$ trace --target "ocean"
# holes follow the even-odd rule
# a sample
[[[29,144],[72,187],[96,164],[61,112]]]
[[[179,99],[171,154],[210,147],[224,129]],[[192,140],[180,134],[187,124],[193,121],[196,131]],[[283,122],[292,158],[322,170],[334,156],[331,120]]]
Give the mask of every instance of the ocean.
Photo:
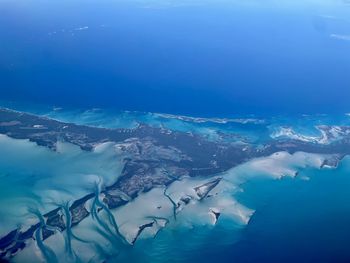
[[[2,0],[0,6],[0,79],[1,99],[67,107],[90,108],[94,107],[122,110],[132,110],[203,116],[225,116],[235,114],[260,114],[341,113],[350,111],[347,99],[350,95],[349,82],[350,60],[349,43],[350,25],[350,8],[346,1],[329,0],[285,1],[215,1],[177,0],[157,1],[91,0],[87,1]]]
[[[37,114],[67,122],[109,128],[133,128],[141,123],[183,132],[193,132],[215,142],[218,130],[243,135],[251,145],[260,145],[286,126],[310,139],[321,135],[316,125],[350,125],[349,108],[350,88],[350,6],[348,1],[334,0],[239,1],[189,0],[116,0],[65,0],[59,1],[37,0],[0,0],[0,105]],[[139,239],[133,247],[100,247],[96,254],[108,262],[232,262],[243,263],[300,262],[341,263],[350,262],[349,242],[350,225],[350,158],[344,158],[337,168],[331,169],[308,165],[309,158],[314,161],[315,156],[306,156],[306,166],[286,162],[286,171],[274,163],[276,169],[287,173],[297,167],[298,176],[269,177],[262,171],[249,165],[224,172],[225,183],[235,185],[234,191],[223,189],[224,199],[239,211],[233,218],[223,216],[214,227],[201,216],[202,206],[195,206],[195,213],[187,213],[158,233],[155,238]],[[9,208],[0,210],[0,231],[2,235],[17,225],[16,218],[34,220],[26,208],[46,211],[92,191],[98,174],[106,185],[112,184],[116,176],[111,171],[120,171],[122,167],[109,144],[103,145],[97,152],[86,153],[71,145],[62,143],[59,156],[32,143],[0,136],[0,206]],[[180,120],[179,116],[237,118],[234,122],[216,123],[211,120],[199,123]],[[94,237],[88,230],[92,228],[88,220],[74,233],[87,239]],[[62,234],[48,242],[48,246],[58,243],[68,237]],[[249,179],[236,182],[234,174],[244,174]],[[72,238],[78,253],[84,251],[81,244]],[[63,246],[56,249],[58,260],[66,250]],[[146,200],[158,200],[157,188]],[[16,259],[19,263],[29,255],[25,253]],[[136,203],[138,210],[148,205]],[[241,123],[249,118],[249,123]]]

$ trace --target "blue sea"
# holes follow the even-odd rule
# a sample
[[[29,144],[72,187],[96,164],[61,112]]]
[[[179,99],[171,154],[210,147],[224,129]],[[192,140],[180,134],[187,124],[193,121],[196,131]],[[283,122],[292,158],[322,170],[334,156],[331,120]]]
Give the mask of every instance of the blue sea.
[[[321,124],[350,125],[350,118],[344,114],[350,112],[350,3],[345,0],[288,0],[282,1],[200,0],[98,0],[0,0],[0,106],[26,111],[69,122],[109,128],[134,128],[139,121],[158,126],[162,124],[173,130],[197,132],[211,139],[209,132],[219,127],[207,124],[194,125],[171,119],[165,120],[152,113],[207,117],[237,117],[267,119],[268,125],[227,124],[219,128],[246,134],[252,144],[268,139],[275,126],[291,125],[297,131],[310,136],[319,135],[314,126]],[[118,255],[117,262],[233,262],[241,263],[300,262],[350,262],[350,160],[347,156],[336,169],[318,169],[307,167],[300,170],[296,178],[285,177],[281,179],[255,178],[240,185],[243,191],[234,195],[239,203],[255,211],[247,225],[243,226],[224,219],[214,227],[197,225],[190,228],[171,227],[162,231],[153,239],[141,240]],[[9,182],[4,179],[0,189],[6,190]],[[0,161],[0,167],[5,169],[8,163]],[[117,258],[109,257],[106,262],[115,262]],[[98,160],[105,164],[105,155]],[[9,193],[4,191],[0,199]],[[12,191],[23,191],[20,187]]]
[[[0,4],[0,79],[1,99],[64,106],[109,108],[121,110],[131,110],[174,113],[201,116],[223,116],[235,114],[326,113],[349,112],[350,81],[349,77],[350,65],[350,6],[346,0],[287,0],[283,1],[233,0],[130,0],[65,0],[59,1],[37,0],[2,0]]]

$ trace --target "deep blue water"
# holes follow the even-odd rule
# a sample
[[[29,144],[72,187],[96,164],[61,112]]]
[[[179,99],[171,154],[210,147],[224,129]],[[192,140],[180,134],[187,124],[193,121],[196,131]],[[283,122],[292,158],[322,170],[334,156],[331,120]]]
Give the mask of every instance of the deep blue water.
[[[1,99],[63,106],[111,108],[121,110],[134,110],[175,113],[194,115],[231,115],[237,113],[294,113],[345,112],[350,111],[348,100],[350,93],[350,21],[350,5],[345,1],[335,0],[315,1],[311,0],[303,1],[191,1],[187,0],[163,1],[131,1],[91,0],[87,1],[3,0],[0,4],[0,79]]]

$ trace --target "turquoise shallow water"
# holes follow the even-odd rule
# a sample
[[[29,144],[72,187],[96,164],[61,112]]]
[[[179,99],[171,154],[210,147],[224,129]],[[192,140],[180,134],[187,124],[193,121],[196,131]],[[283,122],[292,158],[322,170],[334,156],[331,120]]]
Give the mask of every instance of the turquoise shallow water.
[[[305,180],[298,178],[293,179],[287,178],[277,181],[250,181],[244,185],[245,192],[240,195],[242,202],[250,207],[254,207],[256,211],[249,224],[242,232],[238,242],[227,246],[203,249],[200,256],[196,256],[195,260],[207,262],[209,258],[217,259],[221,262],[349,262],[350,256],[349,248],[350,218],[350,159],[346,158],[337,169],[333,170],[324,169],[320,170],[313,169],[301,171],[300,176],[309,176],[310,180]],[[213,234],[213,239],[220,238],[224,233]]]
[[[221,220],[218,226],[212,228],[198,227],[191,230],[186,229],[164,230],[152,241],[143,240],[135,246],[132,255],[133,262],[249,262],[349,262],[350,254],[348,247],[350,239],[350,175],[350,158],[346,158],[337,169],[310,169],[302,170],[297,178],[285,178],[281,180],[255,179],[243,184],[244,193],[239,194],[239,200],[247,206],[256,210],[248,225],[244,228],[234,224],[230,221]],[[304,180],[307,176],[310,180]],[[112,259],[110,262],[117,262]]]
[[[310,181],[298,179],[284,179],[280,181],[269,181],[265,180],[248,182],[244,187],[245,191],[240,197],[244,204],[254,208],[256,212],[247,227],[241,230],[233,229],[229,231],[224,227],[207,230],[206,242],[192,246],[197,248],[196,252],[191,252],[185,262],[212,262],[216,260],[220,262],[348,262],[350,257],[348,246],[350,239],[350,194],[349,190],[350,184],[350,160],[346,159],[337,170],[309,170],[301,172],[300,176],[310,176]],[[178,233],[172,237],[175,237],[176,251],[181,251],[181,244],[196,243],[196,238],[186,233]],[[231,236],[232,244],[225,244],[222,240],[227,240],[227,236]]]

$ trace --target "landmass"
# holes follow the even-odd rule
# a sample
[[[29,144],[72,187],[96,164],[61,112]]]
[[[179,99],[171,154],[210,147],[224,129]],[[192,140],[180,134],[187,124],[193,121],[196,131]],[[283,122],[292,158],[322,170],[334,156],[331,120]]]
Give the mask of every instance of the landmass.
[[[199,178],[208,178],[207,182],[193,188],[199,201],[210,197],[211,192],[220,182],[221,178],[217,175],[247,161],[282,151],[292,153],[300,151],[310,153],[325,154],[329,156],[320,167],[336,167],[341,159],[350,153],[350,127],[343,127],[321,126],[322,136],[321,140],[298,137],[292,130],[287,130],[261,145],[232,143],[232,140],[224,140],[229,136],[222,132],[218,132],[222,139],[217,141],[210,140],[200,135],[151,126],[141,123],[134,129],[111,129],[67,123],[44,117],[3,108],[0,111],[0,133],[14,139],[26,139],[42,147],[46,147],[53,151],[57,151],[57,142],[65,142],[78,146],[84,151],[92,151],[97,145],[108,142],[113,142],[124,157],[124,169],[113,184],[107,186],[99,192],[91,193],[76,200],[72,200],[72,205],[66,208],[59,207],[42,215],[42,221],[25,230],[20,228],[15,229],[0,239],[0,259],[8,260],[26,247],[27,241],[31,239],[39,238],[43,241],[55,234],[55,230],[61,232],[76,226],[92,213],[86,206],[88,201],[95,200],[98,204],[96,213],[107,209],[111,210],[125,205],[136,197],[157,187],[167,187],[176,181],[184,177]],[[148,228],[152,228],[158,222],[155,218],[139,226],[137,233],[129,244],[133,245],[137,240],[140,234]],[[164,195],[168,197],[174,206],[174,217],[178,208],[191,202],[191,196],[182,196],[178,204],[174,202],[165,190]],[[213,208],[209,212],[213,217],[215,223],[220,219],[220,211]],[[205,122],[207,119],[196,119],[197,122]],[[216,118],[214,122],[221,123]],[[68,213],[70,220],[66,220]]]

